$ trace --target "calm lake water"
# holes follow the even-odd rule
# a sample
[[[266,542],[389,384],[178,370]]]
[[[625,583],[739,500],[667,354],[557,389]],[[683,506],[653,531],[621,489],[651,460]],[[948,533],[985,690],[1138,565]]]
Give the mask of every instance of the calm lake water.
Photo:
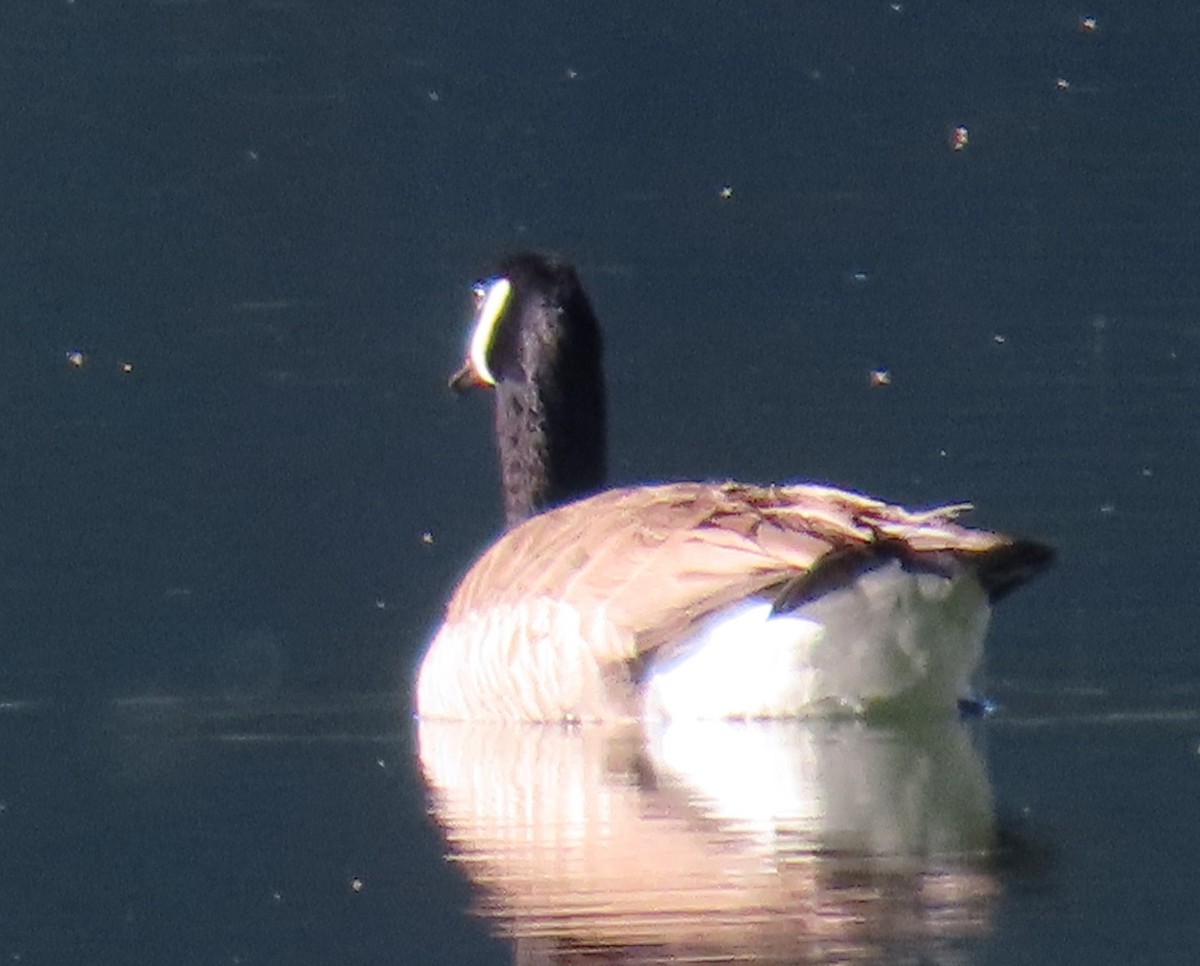
[[[0,327],[0,614],[0,957],[15,963],[631,963],[739,960],[796,963],[1192,963],[1200,953],[1200,651],[1196,646],[1200,309],[1196,15],[1177,5],[911,2],[417,3],[15,0],[0,10],[3,95]],[[996,611],[983,688],[998,708],[987,720],[881,728],[845,721],[651,730],[418,728],[409,715],[411,677],[453,581],[501,524],[486,405],[444,389],[463,352],[471,281],[514,247],[554,249],[576,261],[606,330],[613,482],[690,478],[825,481],[917,505],[971,499],[978,523],[1040,537],[1059,548],[1058,566]]]

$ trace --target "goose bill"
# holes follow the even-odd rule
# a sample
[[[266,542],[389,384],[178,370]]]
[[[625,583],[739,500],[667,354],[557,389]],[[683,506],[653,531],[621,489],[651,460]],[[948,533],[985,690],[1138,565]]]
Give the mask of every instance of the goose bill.
[[[488,388],[494,385],[485,379],[481,378],[469,358],[448,380],[449,388],[458,393],[465,393],[474,388]]]

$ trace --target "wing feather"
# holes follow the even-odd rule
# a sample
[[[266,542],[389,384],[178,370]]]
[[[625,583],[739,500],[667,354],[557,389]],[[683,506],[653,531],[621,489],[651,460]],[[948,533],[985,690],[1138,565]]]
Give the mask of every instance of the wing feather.
[[[901,542],[909,553],[973,558],[1013,544],[1007,537],[961,526],[954,521],[970,505],[958,504],[914,512],[844,490],[808,485],[759,487],[736,484],[679,483],[611,490],[534,517],[504,535],[471,567],[447,607],[447,621],[455,621],[476,610],[538,597],[547,597],[609,622],[619,633],[606,637],[621,653],[597,655],[601,660],[628,660],[666,643],[717,608],[796,578],[829,552],[882,539]]]

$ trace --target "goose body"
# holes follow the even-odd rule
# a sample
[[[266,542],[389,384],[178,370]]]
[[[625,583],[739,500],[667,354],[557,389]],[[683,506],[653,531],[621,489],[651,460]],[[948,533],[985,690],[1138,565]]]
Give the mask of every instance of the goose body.
[[[957,524],[963,504],[916,512],[834,488],[811,485],[761,487],[735,483],[677,483],[617,489],[581,496],[602,480],[603,408],[598,328],[571,268],[553,260],[528,254],[501,266],[501,299],[486,285],[468,363],[451,384],[487,384],[496,390],[497,434],[510,528],[469,569],[455,591],[418,674],[417,713],[427,718],[546,721],[645,718],[773,717],[825,713],[862,713],[885,708],[950,711],[967,695],[979,659],[992,603],[1050,562],[1048,548]],[[582,312],[582,358],[570,366],[575,382],[563,382],[557,356],[568,351]],[[561,447],[572,448],[574,483],[563,487],[553,461]]]

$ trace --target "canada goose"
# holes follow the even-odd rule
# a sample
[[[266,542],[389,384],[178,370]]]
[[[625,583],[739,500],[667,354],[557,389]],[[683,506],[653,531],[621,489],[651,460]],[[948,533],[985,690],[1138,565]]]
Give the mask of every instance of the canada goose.
[[[523,253],[503,261],[494,277],[476,286],[477,314],[466,363],[450,382],[457,390],[477,385],[494,389],[496,432],[509,529],[486,550],[460,581],[418,673],[417,714],[426,718],[554,721],[626,718],[770,717],[908,708],[953,711],[981,657],[990,604],[1049,564],[1053,552],[1039,544],[960,526],[954,521],[967,504],[913,512],[853,493],[816,485],[758,486],[735,483],[672,483],[599,491],[605,476],[605,402],[599,326],[573,268],[554,257]]]

